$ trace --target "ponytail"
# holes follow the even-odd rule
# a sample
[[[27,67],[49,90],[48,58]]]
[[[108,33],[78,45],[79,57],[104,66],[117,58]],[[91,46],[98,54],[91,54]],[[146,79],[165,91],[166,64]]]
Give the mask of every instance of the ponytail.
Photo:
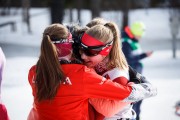
[[[109,28],[112,32],[113,36],[113,44],[111,50],[109,54],[109,59],[108,66],[118,67],[122,69],[126,69],[128,68],[128,64],[124,55],[124,52],[123,54],[121,47],[122,49],[121,45],[122,47],[120,39],[120,32],[116,24],[112,22],[108,22],[110,23],[106,23],[104,26]]]
[[[37,91],[37,100],[39,101],[47,99],[53,99],[56,94],[59,87],[60,83],[64,82],[65,78],[64,74],[59,63],[58,58],[58,54],[55,46],[51,41],[50,36],[44,33],[41,45],[41,53],[38,62],[37,61],[36,75],[35,79]]]

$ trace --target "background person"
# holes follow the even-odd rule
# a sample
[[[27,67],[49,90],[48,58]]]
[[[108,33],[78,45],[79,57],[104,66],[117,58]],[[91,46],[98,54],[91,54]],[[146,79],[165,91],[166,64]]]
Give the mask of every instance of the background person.
[[[6,60],[4,53],[1,48],[0,46],[0,120],[9,120],[8,112],[7,111],[6,106],[2,103],[1,98],[1,86],[3,78],[3,72]]]
[[[125,28],[122,34],[122,47],[123,53],[124,53],[129,65],[133,68],[138,72],[142,74],[143,69],[143,65],[141,61],[143,59],[148,57],[152,55],[153,52],[152,51],[144,52],[142,51],[141,46],[139,42],[143,35],[144,35],[145,29],[145,25],[141,22],[135,22],[129,27],[130,26],[125,27]],[[142,101],[139,101],[133,105],[133,109],[136,111],[137,115],[137,120],[141,119],[140,118],[140,108]]]

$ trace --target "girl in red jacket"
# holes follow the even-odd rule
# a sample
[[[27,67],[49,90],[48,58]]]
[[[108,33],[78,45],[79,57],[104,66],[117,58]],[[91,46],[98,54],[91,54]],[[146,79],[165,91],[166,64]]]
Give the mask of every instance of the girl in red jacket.
[[[98,75],[94,70],[83,65],[78,62],[72,55],[72,45],[73,41],[71,35],[66,27],[60,24],[52,24],[45,29],[43,35],[41,46],[41,50],[39,58],[36,65],[34,65],[30,68],[28,78],[30,84],[32,88],[32,93],[34,98],[33,107],[28,117],[28,120],[88,120],[89,118],[88,110],[89,102],[89,98],[103,98],[105,99],[134,101],[133,95],[138,94],[132,90],[142,88],[146,94],[150,93],[141,85],[136,86],[128,84],[123,86],[103,77]],[[138,97],[136,100],[142,99],[142,97]]]

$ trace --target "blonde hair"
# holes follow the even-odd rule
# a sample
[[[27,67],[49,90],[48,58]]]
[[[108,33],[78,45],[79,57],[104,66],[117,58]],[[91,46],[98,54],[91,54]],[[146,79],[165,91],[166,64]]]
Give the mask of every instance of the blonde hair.
[[[95,38],[99,40],[104,43],[109,43],[107,42],[113,41],[112,47],[110,52],[108,56],[107,57],[109,58],[108,65],[106,66],[111,67],[117,67],[122,69],[126,69],[128,68],[128,64],[125,57],[123,51],[122,53],[120,38],[120,33],[118,28],[116,24],[112,22],[108,22],[110,23],[107,23],[103,25],[96,25],[87,30],[86,33]]]
[[[89,22],[86,26],[91,28],[92,27],[96,25],[103,25],[107,23],[107,20],[104,19],[99,17],[97,17],[95,18]]]
[[[37,92],[36,93],[36,99],[39,101],[49,99],[53,99],[56,94],[59,87],[60,83],[64,82],[65,78],[65,76],[63,72],[59,63],[57,50],[55,45],[53,44],[51,40],[52,38],[56,39],[60,39],[62,38],[66,39],[68,36],[68,29],[64,26],[60,24],[53,24],[49,26],[44,30],[41,46],[41,50],[39,59],[36,65],[37,66],[36,70],[36,74],[35,79]]]

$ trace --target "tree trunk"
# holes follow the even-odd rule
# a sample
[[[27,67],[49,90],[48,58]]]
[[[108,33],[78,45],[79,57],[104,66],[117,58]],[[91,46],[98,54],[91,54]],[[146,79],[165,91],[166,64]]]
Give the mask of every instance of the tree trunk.
[[[83,4],[83,0],[77,0],[76,2],[77,10],[77,14],[78,18],[77,16],[77,21],[78,21],[80,25],[81,23],[81,9]]]
[[[127,25],[128,27],[128,23],[129,19],[128,14],[130,7],[130,0],[124,0],[125,5],[123,9],[123,18],[122,23],[123,21],[122,25],[122,29],[121,27],[122,31]]]
[[[124,22],[122,24],[122,28],[120,29],[124,30],[125,27],[128,26],[128,10],[124,10],[123,13],[123,18],[122,22]]]
[[[73,10],[71,6],[69,9],[69,18],[71,20],[69,20],[71,24],[73,21]]]
[[[101,0],[91,0],[91,7],[92,15],[92,19],[96,17],[100,17],[101,8],[100,4],[101,6]]]
[[[29,11],[31,2],[30,0],[22,0],[22,5],[23,11],[22,9],[23,22],[25,22],[27,25],[28,33],[29,33],[33,32],[31,31],[30,20],[30,15]]]
[[[51,23],[62,23],[64,14],[64,6],[65,0],[52,0],[51,3],[50,8],[51,6]]]
[[[176,58],[177,42],[177,35],[179,34],[180,22],[180,10],[178,9],[172,8],[170,11],[170,28],[172,36],[172,40],[173,38],[172,43],[173,58]]]

